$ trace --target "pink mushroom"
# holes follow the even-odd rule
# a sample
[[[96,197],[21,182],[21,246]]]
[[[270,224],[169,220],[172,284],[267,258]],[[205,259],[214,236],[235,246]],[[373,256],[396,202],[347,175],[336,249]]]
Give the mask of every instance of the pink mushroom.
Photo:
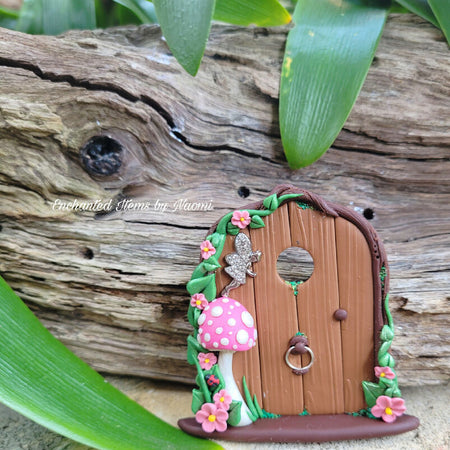
[[[244,351],[253,348],[256,344],[257,333],[252,315],[248,312],[244,306],[234,299],[226,297],[221,297],[214,300],[207,306],[204,309],[198,320],[198,326],[199,326],[197,338],[200,344],[207,350],[220,352],[218,360],[218,365],[225,382],[225,388],[231,396],[233,400],[242,402],[241,411],[241,420],[237,426],[249,425],[252,421],[249,416],[249,410],[237,386],[233,376],[232,365],[233,353],[236,351]]]

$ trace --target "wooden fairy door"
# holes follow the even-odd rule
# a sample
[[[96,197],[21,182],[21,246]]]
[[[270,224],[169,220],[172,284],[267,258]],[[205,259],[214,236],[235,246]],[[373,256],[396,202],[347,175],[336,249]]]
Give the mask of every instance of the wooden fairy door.
[[[294,415],[306,412],[310,414],[333,414],[358,411],[366,406],[360,382],[373,378],[374,353],[372,260],[367,241],[357,227],[342,217],[332,217],[291,201],[264,218],[265,228],[245,230],[250,237],[253,249],[262,251],[262,259],[252,267],[257,276],[238,288],[230,292],[230,296],[241,302],[256,319],[258,334],[258,345],[250,351],[237,353],[234,358],[234,376],[241,389],[244,375],[251,394],[255,394],[261,407],[271,414]],[[276,268],[279,255],[289,247],[300,247],[309,252],[314,262],[314,270],[310,279],[297,287],[296,291],[278,275]],[[314,362],[306,374],[296,375],[285,361],[290,339],[299,332],[306,335],[315,357]],[[297,367],[304,367],[310,363],[310,354],[289,357],[290,362]],[[224,256],[233,251],[234,236],[228,236],[220,262],[225,267]],[[218,291],[230,281],[222,269],[217,275]],[[342,321],[342,315],[336,314],[337,310],[345,310],[346,318]]]

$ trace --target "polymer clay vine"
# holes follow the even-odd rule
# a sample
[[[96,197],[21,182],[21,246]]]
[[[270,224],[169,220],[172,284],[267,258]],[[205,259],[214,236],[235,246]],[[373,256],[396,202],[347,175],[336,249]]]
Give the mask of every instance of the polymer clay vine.
[[[218,261],[223,249],[227,235],[236,235],[248,226],[252,228],[260,228],[265,226],[262,218],[271,214],[286,200],[301,197],[301,193],[278,196],[274,193],[263,201],[264,210],[238,210],[224,216],[217,225],[216,231],[207,237],[200,246],[202,260],[195,269],[187,286],[191,299],[187,318],[195,330],[188,338],[188,351],[187,358],[189,363],[196,366],[197,371],[196,382],[199,388],[193,390],[192,410],[205,432],[225,431],[227,425],[236,426],[248,425],[259,418],[277,417],[261,410],[255,395],[252,400],[244,377],[244,389],[245,401],[241,396],[230,369],[232,353],[241,349],[251,348],[255,345],[256,331],[253,327],[253,319],[243,306],[226,296],[217,299],[215,271],[221,267]],[[245,328],[242,332],[249,334],[243,345],[238,342],[232,342],[226,337],[221,339],[214,349],[204,337],[210,335],[207,330],[201,329],[202,333],[199,332],[200,326],[215,327],[215,318],[220,319],[222,312],[230,303],[239,314],[231,320],[237,321],[240,317],[244,318]],[[224,325],[221,321],[219,328],[222,332]],[[214,308],[209,308],[209,304],[214,301]],[[214,311],[220,311],[218,318]],[[216,354],[221,351],[219,358]]]
[[[378,379],[378,383],[363,381],[362,384],[365,398],[368,408],[367,415],[383,419],[386,423],[395,421],[397,417],[402,415],[406,410],[403,399],[401,397],[401,392],[398,386],[398,380],[394,369],[395,365],[395,360],[389,352],[394,336],[394,326],[392,316],[389,310],[389,294],[387,294],[384,303],[384,308],[388,323],[383,326],[380,335],[381,344],[377,355],[378,365],[374,369],[375,375]],[[383,288],[387,272],[385,267],[383,266],[380,273],[381,284]]]

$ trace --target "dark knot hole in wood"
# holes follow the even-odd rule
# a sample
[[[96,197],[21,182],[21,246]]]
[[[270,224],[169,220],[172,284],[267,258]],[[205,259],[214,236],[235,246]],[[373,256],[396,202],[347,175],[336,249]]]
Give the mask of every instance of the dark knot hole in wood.
[[[93,175],[99,175],[106,176],[114,174],[118,172],[122,164],[123,154],[123,146],[116,140],[107,136],[94,136],[84,145],[80,151],[80,155],[81,161],[87,172]]]
[[[295,292],[297,289],[299,284],[306,282],[311,277],[314,270],[314,262],[310,253],[305,249],[298,247],[290,247],[285,250],[278,256],[277,263],[277,272],[282,279],[291,284]]]

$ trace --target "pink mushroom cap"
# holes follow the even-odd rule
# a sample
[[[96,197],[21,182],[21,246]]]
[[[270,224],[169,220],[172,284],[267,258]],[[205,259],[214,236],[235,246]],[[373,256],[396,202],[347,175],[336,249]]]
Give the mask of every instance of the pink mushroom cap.
[[[254,325],[254,319],[244,306],[234,299],[227,297],[221,297],[214,300],[205,307],[198,320],[199,328],[197,338],[199,342],[205,349],[213,351],[227,350],[234,351],[243,351],[248,350],[256,345],[257,331]]]

